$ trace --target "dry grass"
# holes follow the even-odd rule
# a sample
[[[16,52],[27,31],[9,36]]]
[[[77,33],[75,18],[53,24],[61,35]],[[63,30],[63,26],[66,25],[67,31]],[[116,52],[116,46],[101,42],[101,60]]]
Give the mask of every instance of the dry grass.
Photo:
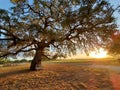
[[[44,68],[44,70],[36,71],[30,71],[28,70],[29,66],[29,64],[27,64],[25,65],[16,66],[10,67],[4,67],[0,68],[0,90],[114,90],[110,80],[109,73],[109,71],[101,69],[97,69],[89,68],[84,66],[84,67],[77,65],[79,66],[77,66],[70,64],[43,64]]]
[[[77,59],[70,59],[70,60],[54,60],[54,61],[52,61],[52,63],[81,63],[81,64],[113,65],[113,66],[120,66],[120,62],[116,59],[115,58],[102,58],[102,59],[78,59],[78,60]],[[49,62],[49,61],[48,61]],[[51,61],[50,62],[51,62]]]

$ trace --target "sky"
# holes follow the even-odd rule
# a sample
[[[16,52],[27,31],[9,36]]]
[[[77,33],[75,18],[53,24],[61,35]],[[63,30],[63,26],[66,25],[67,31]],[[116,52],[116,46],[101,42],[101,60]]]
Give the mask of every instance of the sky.
[[[13,4],[9,2],[11,1],[9,0],[0,0],[0,9],[5,9],[9,10],[12,5],[13,7]],[[120,5],[120,0],[108,0],[111,4],[112,5],[115,7],[119,5]],[[117,13],[117,11],[114,15],[116,18],[116,22],[118,25],[120,30],[120,14]],[[79,54],[75,56],[72,56],[72,58],[77,58],[82,57],[83,58],[88,57],[86,55],[82,55],[80,56]]]
[[[119,5],[120,5],[120,0],[107,0],[110,1],[111,5],[113,5],[115,7]],[[120,28],[120,12],[118,15],[117,11],[114,15],[116,18],[117,23],[118,25],[119,30]]]
[[[0,0],[0,8],[5,9],[9,10],[8,9],[14,4],[10,3],[10,0],[9,0]]]

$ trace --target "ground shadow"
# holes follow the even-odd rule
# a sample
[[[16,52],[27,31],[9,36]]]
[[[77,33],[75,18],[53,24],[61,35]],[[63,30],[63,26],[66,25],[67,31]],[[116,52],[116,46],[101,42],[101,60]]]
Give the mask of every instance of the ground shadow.
[[[13,71],[2,73],[0,74],[0,78],[9,76],[14,75],[20,74],[29,73],[31,71],[28,69],[24,69],[22,70]]]

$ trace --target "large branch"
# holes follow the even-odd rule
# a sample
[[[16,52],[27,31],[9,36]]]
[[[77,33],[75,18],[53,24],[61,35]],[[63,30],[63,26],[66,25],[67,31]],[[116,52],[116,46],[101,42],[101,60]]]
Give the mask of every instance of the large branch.
[[[37,48],[33,48],[26,50],[25,51],[26,48],[32,45],[32,43],[28,45],[27,45],[24,47],[22,47],[15,52],[6,52],[5,54],[1,55],[0,56],[0,57],[4,57],[10,55],[15,55],[19,53],[20,52],[27,52],[28,50],[28,52],[36,49]]]
[[[20,51],[22,52],[27,52],[32,51],[37,49],[35,48],[30,48],[32,49],[22,50]]]
[[[10,31],[8,28],[1,26],[0,25],[0,29],[1,29],[5,31],[9,34],[9,36],[13,38],[14,42],[15,40],[16,39],[20,40],[21,39],[16,36],[11,32]],[[5,34],[5,33],[4,32],[4,34]]]
[[[0,38],[0,40],[13,40],[13,38]]]

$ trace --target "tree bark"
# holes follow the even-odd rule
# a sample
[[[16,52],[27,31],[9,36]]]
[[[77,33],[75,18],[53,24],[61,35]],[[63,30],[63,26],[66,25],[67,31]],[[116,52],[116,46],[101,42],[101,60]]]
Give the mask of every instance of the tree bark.
[[[43,69],[41,65],[41,61],[42,57],[41,59],[42,53],[42,51],[40,50],[36,50],[36,54],[35,54],[34,58],[31,63],[30,70],[39,70]]]

